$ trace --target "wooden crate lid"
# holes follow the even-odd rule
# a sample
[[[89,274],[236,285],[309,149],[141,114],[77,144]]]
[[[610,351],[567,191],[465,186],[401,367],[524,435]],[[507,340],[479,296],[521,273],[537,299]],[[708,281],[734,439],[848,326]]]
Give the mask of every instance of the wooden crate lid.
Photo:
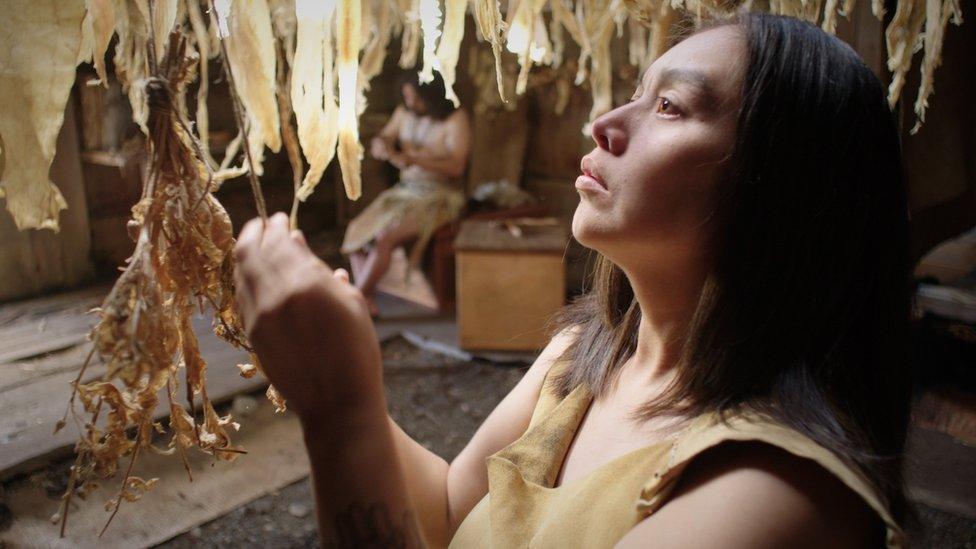
[[[454,244],[456,251],[493,251],[516,252],[553,252],[562,253],[566,247],[568,236],[564,228],[554,218],[527,218],[521,219],[484,221],[485,220],[468,220],[463,222]]]

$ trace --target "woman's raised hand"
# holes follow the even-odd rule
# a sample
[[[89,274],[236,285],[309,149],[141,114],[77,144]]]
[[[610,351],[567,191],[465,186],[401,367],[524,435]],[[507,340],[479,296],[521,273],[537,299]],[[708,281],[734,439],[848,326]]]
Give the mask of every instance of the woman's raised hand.
[[[354,416],[361,412],[375,413],[378,406],[385,409],[381,376],[381,361],[379,347],[366,302],[360,292],[348,282],[348,273],[342,270],[333,271],[311,252],[300,233],[290,231],[286,214],[277,213],[265,222],[254,218],[242,228],[234,253],[237,262],[235,273],[237,304],[251,342],[266,375],[300,417],[305,426],[334,418]]]

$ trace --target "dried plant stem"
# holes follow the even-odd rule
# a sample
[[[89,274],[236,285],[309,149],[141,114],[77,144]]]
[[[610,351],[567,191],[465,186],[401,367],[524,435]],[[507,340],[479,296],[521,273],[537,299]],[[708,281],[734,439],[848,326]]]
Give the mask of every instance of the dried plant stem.
[[[181,444],[178,439],[176,445],[180,455],[182,463],[188,475],[189,481],[193,483],[193,476],[182,444]],[[167,395],[169,400],[171,413],[174,407],[173,404],[175,389],[172,383],[172,379],[170,377],[167,381]]]
[[[70,474],[66,490],[62,497],[60,528],[59,536],[63,538],[65,533],[68,514],[70,503],[78,478],[78,468],[85,456],[84,453],[79,453],[76,457],[75,462],[70,469]],[[91,419],[92,426],[96,424],[101,410],[102,402],[101,397]]]
[[[62,496],[60,530],[59,537],[64,538],[71,497],[74,491],[77,480],[77,459],[76,464],[71,467],[71,474],[70,474],[66,491]]]
[[[133,469],[134,464],[138,455],[141,445],[137,443],[134,449],[128,466],[117,498],[115,508],[103,527],[99,534],[99,538],[103,535],[120,509],[121,504],[124,498],[124,494]]]
[[[284,51],[285,45],[283,40],[276,40],[277,66],[277,79],[276,93],[283,141],[292,170],[294,195],[290,215],[290,226],[292,230],[297,229],[297,217],[299,205],[299,192],[303,179],[303,164],[297,134],[291,122],[293,111],[290,95],[291,83],[290,71]]]
[[[267,208],[261,188],[254,170],[255,165],[253,161],[242,104],[237,93],[237,89],[228,55],[225,38],[218,31],[222,62],[225,74],[229,85],[233,108],[238,126],[241,132],[245,153],[248,163],[248,174],[258,213],[263,220],[267,219]],[[214,0],[208,0],[209,7],[218,29],[220,28],[219,15],[214,4]]]
[[[66,422],[67,417],[73,410],[78,385],[92,358],[96,349],[94,343],[88,354],[75,379],[71,384],[72,386],[72,390],[64,415],[55,428],[55,433],[63,427]]]

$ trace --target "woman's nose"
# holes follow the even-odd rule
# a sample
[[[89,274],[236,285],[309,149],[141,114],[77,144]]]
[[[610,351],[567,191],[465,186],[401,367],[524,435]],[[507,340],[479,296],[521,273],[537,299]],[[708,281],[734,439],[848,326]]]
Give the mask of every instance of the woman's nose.
[[[620,109],[615,109],[597,118],[592,125],[591,130],[591,134],[598,147],[607,151],[616,156],[622,155],[626,149],[627,143],[627,135],[622,126],[620,118],[615,112]]]

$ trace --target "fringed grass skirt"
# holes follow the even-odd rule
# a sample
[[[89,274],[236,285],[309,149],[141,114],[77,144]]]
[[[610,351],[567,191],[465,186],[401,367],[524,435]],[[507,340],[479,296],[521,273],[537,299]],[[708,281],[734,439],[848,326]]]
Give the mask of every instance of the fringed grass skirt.
[[[447,183],[424,181],[401,181],[378,196],[363,212],[350,222],[347,228],[341,250],[345,254],[350,254],[367,248],[383,230],[407,222],[419,230],[418,239],[410,253],[410,265],[415,266],[419,263],[425,248],[435,230],[441,226],[457,219],[465,203],[464,194]]]

